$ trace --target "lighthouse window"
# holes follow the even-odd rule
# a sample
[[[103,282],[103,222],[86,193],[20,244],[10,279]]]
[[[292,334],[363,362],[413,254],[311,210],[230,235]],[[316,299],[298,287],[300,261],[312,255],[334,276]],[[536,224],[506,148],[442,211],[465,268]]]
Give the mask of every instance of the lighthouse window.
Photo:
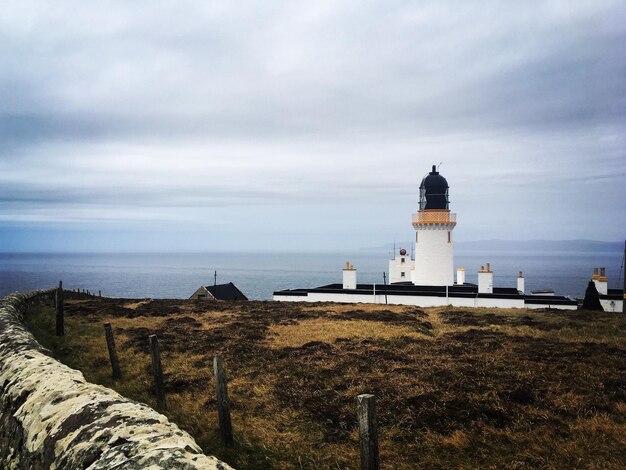
[[[452,232],[448,231],[448,243],[451,243],[451,233]]]
[[[401,277],[405,277],[405,272],[401,272]]]
[[[405,258],[401,258],[401,263],[404,264],[405,262]]]

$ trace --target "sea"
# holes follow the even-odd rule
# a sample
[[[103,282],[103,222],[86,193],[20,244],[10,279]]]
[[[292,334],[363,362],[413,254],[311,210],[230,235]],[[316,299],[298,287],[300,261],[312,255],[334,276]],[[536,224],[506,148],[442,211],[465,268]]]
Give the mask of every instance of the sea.
[[[217,272],[217,283],[233,282],[250,300],[270,300],[274,291],[291,288],[307,288],[342,282],[342,268],[347,260],[358,269],[358,282],[383,284],[391,253],[385,251],[365,250],[352,253],[146,253],[0,253],[0,297],[12,292],[54,287],[61,279],[66,289],[84,289],[104,296],[126,298],[188,298],[200,285],[213,285]],[[465,267],[467,282],[477,283],[477,270],[488,261],[494,272],[494,287],[515,287],[518,272],[523,270],[527,292],[539,289],[552,289],[558,294],[578,298],[583,297],[594,267],[606,267],[610,288],[622,288],[623,282],[621,272],[622,252],[591,251],[581,252],[548,250],[490,251],[488,256],[481,250],[455,250],[455,267]]]

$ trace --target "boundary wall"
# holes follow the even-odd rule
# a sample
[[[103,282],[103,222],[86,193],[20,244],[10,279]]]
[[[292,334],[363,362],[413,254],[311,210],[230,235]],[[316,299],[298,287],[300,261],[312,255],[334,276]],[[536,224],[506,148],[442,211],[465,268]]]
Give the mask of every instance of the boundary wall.
[[[87,382],[82,373],[66,366],[51,357],[51,353],[37,342],[22,321],[32,303],[54,298],[54,289],[7,295],[0,302],[0,469],[40,469],[132,469],[233,470],[213,456],[206,456],[190,435],[148,406],[125,398],[113,390]]]

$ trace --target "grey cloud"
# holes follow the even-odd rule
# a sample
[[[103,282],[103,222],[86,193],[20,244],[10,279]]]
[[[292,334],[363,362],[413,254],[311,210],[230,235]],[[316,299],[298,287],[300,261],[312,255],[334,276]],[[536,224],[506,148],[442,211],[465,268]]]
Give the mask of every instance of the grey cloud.
[[[107,205],[111,212],[163,208],[155,217],[166,221],[180,209],[319,204],[356,213],[358,205],[387,204],[393,209],[380,216],[391,226],[402,218],[393,211],[412,211],[419,180],[431,164],[444,161],[443,168],[453,187],[452,200],[466,210],[489,199],[477,189],[477,180],[487,180],[494,211],[510,199],[534,202],[547,190],[570,194],[581,182],[615,200],[623,200],[624,190],[617,184],[626,170],[623,136],[626,125],[626,25],[622,22],[626,9],[620,1],[526,2],[354,2],[114,2],[100,5],[64,1],[44,10],[35,2],[16,2],[4,7],[0,29],[0,215],[7,220],[19,213],[37,217],[43,207],[82,207],[76,221],[91,207]],[[574,210],[581,202],[559,201],[559,207]],[[619,219],[619,206],[605,211],[612,220]],[[548,209],[542,217],[549,222],[557,216]],[[589,223],[581,237],[593,237]],[[602,226],[601,211],[596,211],[596,226]]]
[[[488,1],[463,6],[429,3],[419,7],[397,2],[387,5],[347,3],[332,9],[297,8],[276,4],[272,7],[257,6],[249,13],[232,8],[219,15],[193,5],[182,15],[179,8],[160,8],[141,21],[135,7],[118,6],[119,25],[93,33],[87,30],[60,32],[43,29],[40,36],[17,36],[4,47],[3,100],[14,103],[3,117],[9,124],[3,135],[30,143],[32,138],[106,138],[116,134],[128,138],[163,134],[252,136],[335,135],[350,131],[441,132],[458,129],[566,127],[616,121],[623,123],[626,88],[624,83],[626,27],[614,23],[609,30],[601,29],[605,17],[620,12],[613,2],[598,3],[594,10],[584,3],[568,6],[575,13],[549,14],[555,2],[537,2],[533,5],[499,7]],[[19,79],[37,92],[13,86]],[[536,7],[536,23],[524,19]],[[50,18],[38,18],[42,26],[49,26]]]

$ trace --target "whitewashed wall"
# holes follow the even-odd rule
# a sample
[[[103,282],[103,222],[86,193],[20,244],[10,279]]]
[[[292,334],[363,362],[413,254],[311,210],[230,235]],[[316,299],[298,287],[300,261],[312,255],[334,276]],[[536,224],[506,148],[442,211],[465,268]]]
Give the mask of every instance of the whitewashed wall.
[[[565,310],[577,310],[577,305],[558,305],[546,303],[544,304],[526,304],[525,307],[529,309],[540,309],[549,308]]]
[[[214,299],[214,296],[203,286],[202,286],[196,290],[189,299],[195,300],[206,299]]]
[[[607,295],[608,291],[608,281],[601,281],[597,279],[594,279],[593,281],[599,294],[602,295]]]
[[[620,313],[622,312],[623,304],[623,300],[617,300],[613,301],[615,305],[611,305],[612,300],[604,299],[600,299],[601,304],[605,312],[611,312]]]
[[[476,307],[487,307],[510,308],[525,308],[524,298],[516,299],[511,299],[489,298],[482,298],[478,297],[476,300]]]
[[[343,289],[356,289],[357,285],[357,269],[345,269],[342,271],[343,275]]]
[[[398,305],[411,305],[423,307],[431,307],[451,305],[457,307],[480,307],[503,308],[528,308],[532,309],[553,308],[572,310],[577,310],[577,305],[533,304],[525,304],[522,298],[516,299],[472,297],[451,297],[387,295],[387,304]],[[335,293],[318,293],[312,292],[305,296],[274,295],[272,300],[290,302],[323,302],[356,303],[385,304],[385,296],[380,294],[375,295]],[[617,301],[615,310],[618,311]]]
[[[454,284],[453,247],[453,243],[448,241],[448,232],[452,232],[452,228],[448,226],[442,226],[435,225],[431,226],[421,226],[417,229],[416,234],[417,239],[415,245],[415,269],[411,272],[413,273],[411,281],[416,285],[435,285],[442,286]]]
[[[478,274],[478,293],[493,293],[493,272],[479,271]]]
[[[393,260],[389,260],[389,283],[403,282],[407,282],[411,281],[411,272],[414,265],[413,260],[407,255],[403,256],[398,254]],[[405,275],[401,276],[404,271]],[[404,262],[401,261],[404,259]]]

